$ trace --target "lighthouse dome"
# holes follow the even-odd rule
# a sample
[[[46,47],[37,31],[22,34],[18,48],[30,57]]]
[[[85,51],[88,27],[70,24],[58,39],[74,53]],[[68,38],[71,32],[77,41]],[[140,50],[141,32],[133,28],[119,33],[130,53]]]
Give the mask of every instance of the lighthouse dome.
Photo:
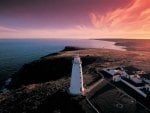
[[[81,64],[82,63],[79,56],[78,55],[74,57],[74,61],[72,61],[76,64]]]

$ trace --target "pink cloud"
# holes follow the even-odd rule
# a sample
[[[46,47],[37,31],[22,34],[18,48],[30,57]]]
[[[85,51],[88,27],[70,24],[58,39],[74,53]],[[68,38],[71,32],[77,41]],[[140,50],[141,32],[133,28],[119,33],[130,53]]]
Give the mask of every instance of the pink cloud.
[[[16,32],[17,30],[13,28],[2,26],[0,26],[0,32]]]
[[[94,12],[90,13],[90,15],[91,21],[94,26],[94,27],[98,28],[102,30],[106,29],[110,31],[131,31],[129,32],[138,30],[143,31],[150,30],[150,0],[132,0],[130,4],[129,5],[122,8],[122,7],[115,10],[109,12],[103,15]]]

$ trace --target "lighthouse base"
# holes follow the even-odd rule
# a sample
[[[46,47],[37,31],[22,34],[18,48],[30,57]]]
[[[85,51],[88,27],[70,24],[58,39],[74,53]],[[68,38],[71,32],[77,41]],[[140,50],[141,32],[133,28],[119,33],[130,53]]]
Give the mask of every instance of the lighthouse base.
[[[70,87],[67,92],[68,92],[69,95],[76,96],[84,96],[85,92],[84,94],[84,87],[81,92],[76,92],[72,90],[70,90]]]

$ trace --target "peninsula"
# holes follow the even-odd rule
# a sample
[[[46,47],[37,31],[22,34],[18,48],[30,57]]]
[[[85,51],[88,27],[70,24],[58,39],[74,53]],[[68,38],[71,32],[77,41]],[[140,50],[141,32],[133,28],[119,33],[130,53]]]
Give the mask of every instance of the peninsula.
[[[101,71],[106,68],[119,67],[126,67],[131,69],[131,71],[136,68],[143,71],[149,76],[150,70],[149,71],[150,63],[150,52],[145,51],[141,52],[137,51],[121,51],[106,49],[94,49],[90,48],[86,49],[84,48],[70,47],[66,47],[65,49],[59,52],[55,53],[45,56],[40,59],[24,65],[17,73],[12,76],[10,84],[6,86],[10,91],[0,94],[0,112],[5,113],[10,111],[13,113],[18,112],[23,113],[21,112],[49,113],[51,112],[56,113],[64,113],[68,112],[77,113],[75,112],[83,113],[88,112],[90,113],[95,112],[89,103],[88,99],[99,111],[107,113],[111,111],[118,113],[122,111],[126,113],[135,113],[139,112],[140,113],[144,112],[148,113],[150,108],[149,101],[145,101],[145,103],[142,103],[137,100],[137,103],[135,97],[132,97],[128,91],[124,91],[120,88],[115,86],[115,84],[111,85],[109,84],[108,79],[102,81],[102,85],[99,81],[104,79],[100,72]],[[75,97],[71,97],[67,92],[70,83],[70,79],[72,66],[72,61],[75,54],[79,54],[82,62],[84,87],[86,89],[92,89],[86,94],[87,99],[83,96]]]

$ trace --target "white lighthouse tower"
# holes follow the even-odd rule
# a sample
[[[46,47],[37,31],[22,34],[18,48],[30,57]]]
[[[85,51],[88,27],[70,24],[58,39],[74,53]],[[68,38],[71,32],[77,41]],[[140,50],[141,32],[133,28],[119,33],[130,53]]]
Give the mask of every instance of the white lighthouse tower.
[[[76,56],[75,55],[73,62],[72,70],[71,79],[69,91],[70,94],[75,95],[83,95],[84,94],[83,79],[82,66],[81,65],[82,63],[79,56],[80,55]]]

